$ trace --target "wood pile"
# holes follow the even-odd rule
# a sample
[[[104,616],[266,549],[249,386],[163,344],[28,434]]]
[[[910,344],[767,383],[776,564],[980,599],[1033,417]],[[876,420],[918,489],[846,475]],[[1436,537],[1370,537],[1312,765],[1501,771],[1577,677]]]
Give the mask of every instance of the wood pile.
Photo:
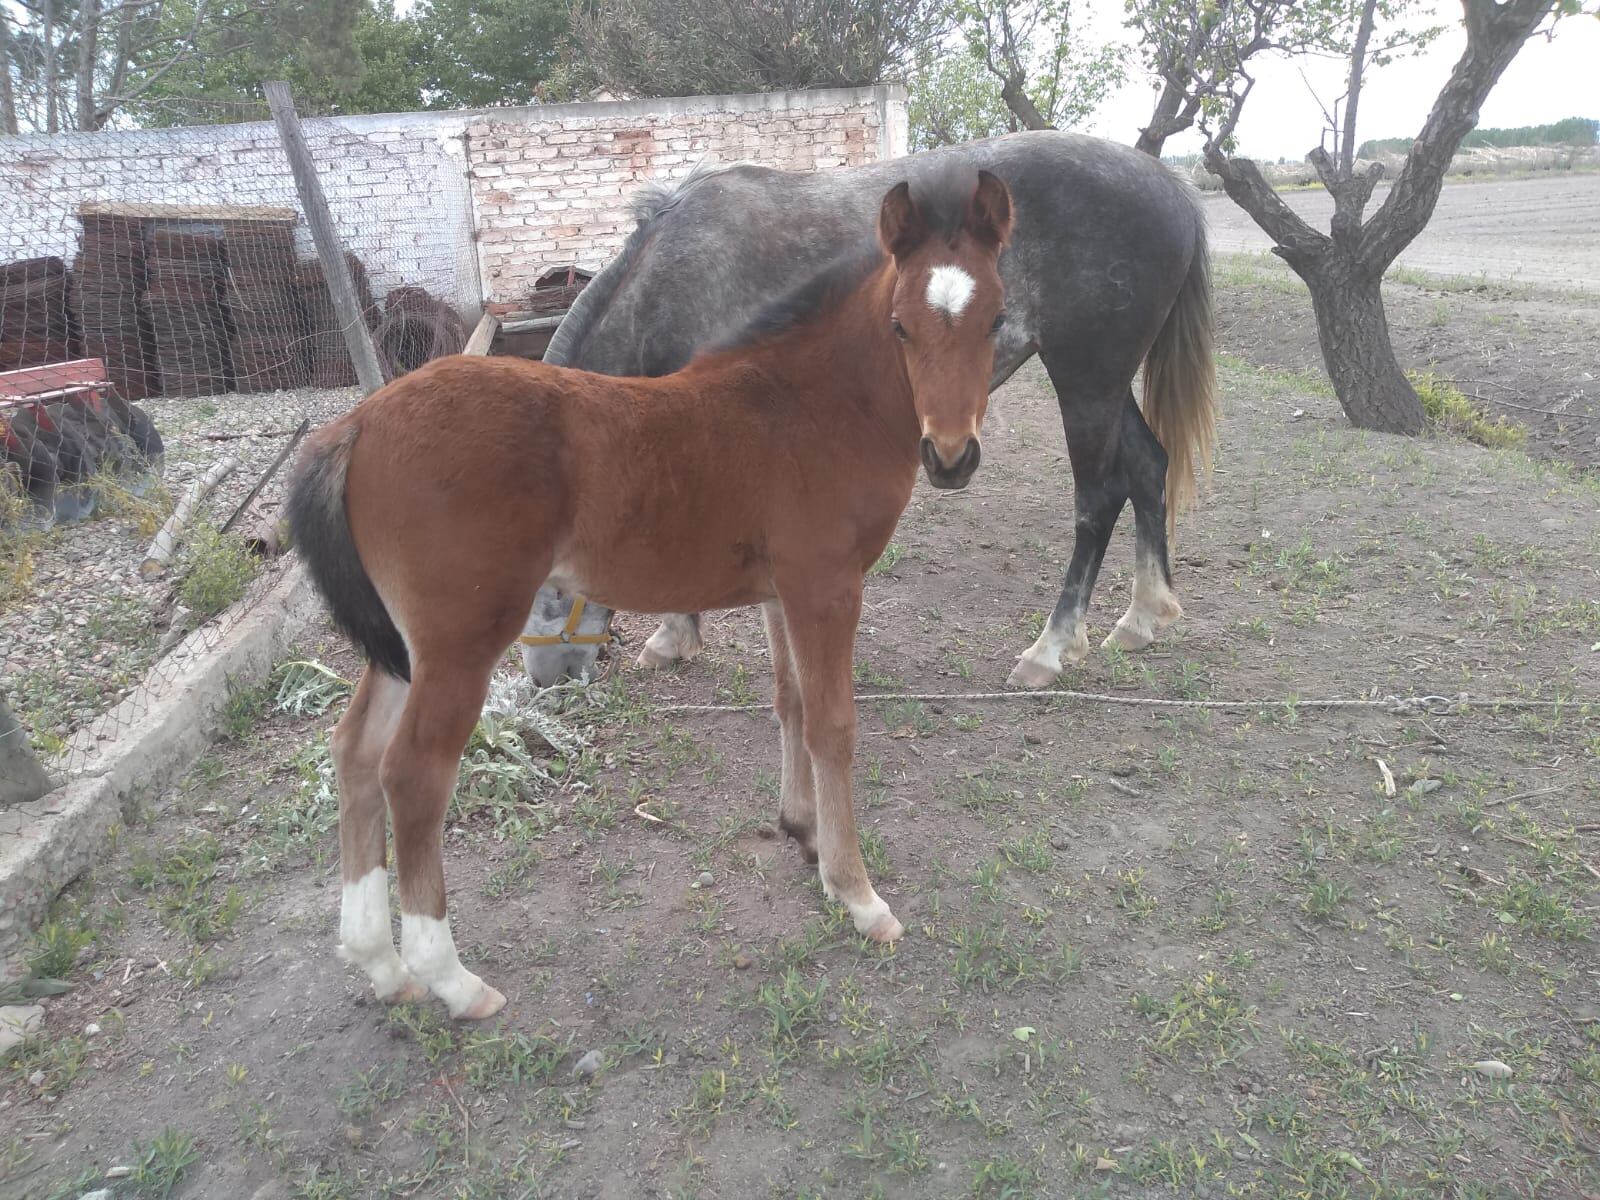
[[[298,288],[292,227],[284,222],[231,221],[223,228],[228,267],[224,300],[231,325],[230,348],[236,391],[257,392],[304,386],[309,375],[304,351],[305,325]]]
[[[534,289],[517,309],[518,316],[538,316],[563,314],[570,308],[572,303],[592,278],[591,274],[574,266],[562,268],[547,273],[536,281]]]
[[[357,378],[320,260],[310,260],[297,265],[294,276],[304,323],[303,357],[310,385],[321,388],[356,386]],[[379,314],[364,265],[352,254],[346,251],[345,258],[358,299],[370,330],[377,325]]]
[[[218,233],[182,231],[158,225],[151,231],[146,262],[147,289],[143,302],[150,321],[162,394],[194,396],[228,391],[231,377],[228,349],[231,332],[222,300],[226,276],[223,238]]]
[[[153,344],[141,301],[145,285],[145,250],[142,223],[124,217],[82,214],[83,233],[72,273],[71,301],[81,328],[83,355],[102,359],[119,396],[132,403],[157,392]]]
[[[68,304],[67,270],[64,261],[57,257],[43,257],[12,263],[0,268],[0,370],[12,370],[71,358],[75,334]]]

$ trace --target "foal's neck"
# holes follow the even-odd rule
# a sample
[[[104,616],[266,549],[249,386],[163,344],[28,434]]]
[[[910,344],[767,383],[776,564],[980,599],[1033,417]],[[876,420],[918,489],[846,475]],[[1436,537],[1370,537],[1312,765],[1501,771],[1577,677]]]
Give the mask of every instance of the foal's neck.
[[[808,410],[841,422],[863,421],[886,436],[887,444],[915,459],[920,428],[899,342],[892,331],[892,304],[896,278],[892,261],[887,260],[847,296],[819,318],[754,350],[748,361],[759,367],[760,387],[769,393],[775,387]]]

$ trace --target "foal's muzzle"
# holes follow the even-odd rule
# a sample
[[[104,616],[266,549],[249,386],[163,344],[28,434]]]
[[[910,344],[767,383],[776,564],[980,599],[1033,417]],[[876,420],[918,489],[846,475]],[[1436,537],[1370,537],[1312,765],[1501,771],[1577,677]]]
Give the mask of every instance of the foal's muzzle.
[[[946,463],[931,437],[923,436],[920,446],[921,458],[929,481],[934,487],[944,489],[959,489],[965,487],[981,462],[981,448],[977,438],[969,437],[959,455],[951,462]]]

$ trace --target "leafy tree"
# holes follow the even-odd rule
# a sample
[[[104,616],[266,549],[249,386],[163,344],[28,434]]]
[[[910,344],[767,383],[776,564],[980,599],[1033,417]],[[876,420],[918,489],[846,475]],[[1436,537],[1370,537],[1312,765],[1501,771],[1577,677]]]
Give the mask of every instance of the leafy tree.
[[[998,82],[977,57],[963,49],[927,56],[913,72],[908,89],[908,115],[912,150],[921,150],[993,136],[1014,128],[1016,119],[1002,99]]]
[[[1123,79],[1121,54],[1116,46],[1087,47],[1073,29],[1071,0],[959,0],[953,11],[970,55],[981,64],[998,86],[1000,99],[1021,128],[1038,129],[1075,125],[1086,119]]]
[[[1430,39],[1436,30],[1416,22],[1418,5],[1402,0],[1320,0],[1292,5],[1266,0],[1213,0],[1186,34],[1184,21],[1196,14],[1191,0],[1137,0],[1129,6],[1130,21],[1145,37],[1147,61],[1156,67],[1164,88],[1141,145],[1158,144],[1185,121],[1199,125],[1205,137],[1204,160],[1228,193],[1275,242],[1275,251],[1308,284],[1326,368],[1345,413],[1358,426],[1405,433],[1419,432],[1425,423],[1421,404],[1394,357],[1380,288],[1384,271],[1425,226],[1437,202],[1445,170],[1497,80],[1529,37],[1557,17],[1579,10],[1575,0],[1463,0],[1467,46],[1441,91],[1395,182],[1376,213],[1362,217],[1383,170],[1378,164],[1356,171],[1356,129],[1362,90],[1371,70]],[[1328,234],[1314,230],[1275,193],[1252,160],[1236,154],[1235,129],[1255,82],[1249,71],[1253,56],[1292,47],[1340,54],[1349,65],[1345,94],[1327,110],[1323,141],[1307,155],[1336,205]]]
[[[916,50],[935,39],[946,26],[945,0],[579,0],[571,16],[577,59],[587,64],[594,86],[621,96],[680,95],[868,85],[899,76]]]
[[[200,53],[179,64],[129,108],[141,124],[162,125],[263,118],[261,85],[270,78],[287,80],[304,112],[330,114],[410,110],[420,107],[427,76],[421,65],[426,42],[414,22],[396,15],[391,0],[323,0],[315,5],[278,4],[208,26],[201,38]]]
[[[551,90],[552,77],[566,78],[561,72],[567,55],[568,15],[566,0],[424,0],[414,20],[423,45],[422,61],[426,68],[425,90],[429,107],[444,108],[526,104],[564,96],[565,86]]]

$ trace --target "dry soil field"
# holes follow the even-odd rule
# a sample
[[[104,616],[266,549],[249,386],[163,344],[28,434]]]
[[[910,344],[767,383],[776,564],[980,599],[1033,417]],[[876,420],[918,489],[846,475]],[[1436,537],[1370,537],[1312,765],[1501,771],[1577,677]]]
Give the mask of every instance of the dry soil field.
[[[763,700],[770,681],[757,619],[745,612],[714,616],[704,658],[672,674],[619,672],[560,718],[587,743],[561,754],[526,736],[555,782],[523,793],[506,770],[505,730],[487,731],[446,838],[456,932],[466,960],[511,997],[503,1017],[483,1027],[453,1027],[432,1004],[384,1011],[334,955],[338,877],[325,734],[338,712],[281,712],[271,689],[236,698],[230,736],[173,790],[148,797],[91,877],[69,891],[40,943],[40,969],[73,985],[48,1003],[46,1030],[0,1078],[0,1199],[76,1197],[101,1186],[127,1197],[982,1197],[1581,1197],[1600,1193],[1600,754],[1599,480],[1565,461],[1550,432],[1533,456],[1442,437],[1400,440],[1351,432],[1318,377],[1281,366],[1305,344],[1304,302],[1270,266],[1230,259],[1218,266],[1224,339],[1222,451],[1202,508],[1181,525],[1175,579],[1188,614],[1157,647],[1135,656],[1098,652],[1064,684],[1148,705],[1052,698],[863,702],[857,778],[867,860],[909,935],[888,952],[859,941],[770,823],[776,807],[777,732],[766,713],[687,714],[667,705]],[[959,495],[920,491],[870,585],[857,658],[862,693],[995,691],[1054,599],[1071,531],[1070,479],[1054,402],[1035,363],[996,397],[977,480]],[[1455,346],[1530,300],[1399,282],[1400,332]],[[1127,603],[1132,543],[1124,522],[1103,575],[1093,621],[1102,634]],[[1578,346],[1594,309],[1541,311],[1541,336]],[[348,679],[357,665],[324,629],[301,649]],[[1591,386],[1542,360],[1523,388]],[[1307,703],[1330,696],[1375,702],[1336,710]],[[624,621],[630,653],[651,625]],[[1466,709],[1460,695],[1517,703]],[[1449,697],[1397,708],[1387,696]]]
[[[1600,173],[1566,173],[1521,179],[1454,182],[1445,186],[1435,212],[1423,234],[1402,253],[1399,263],[1416,270],[1514,283],[1600,290]],[[1207,209],[1217,248],[1227,251],[1264,251],[1271,244],[1243,211],[1220,193],[1207,196]],[[1327,192],[1317,189],[1284,193],[1287,202],[1315,228],[1326,230],[1333,207]],[[1372,210],[1385,200],[1387,188],[1380,188],[1373,197]]]

